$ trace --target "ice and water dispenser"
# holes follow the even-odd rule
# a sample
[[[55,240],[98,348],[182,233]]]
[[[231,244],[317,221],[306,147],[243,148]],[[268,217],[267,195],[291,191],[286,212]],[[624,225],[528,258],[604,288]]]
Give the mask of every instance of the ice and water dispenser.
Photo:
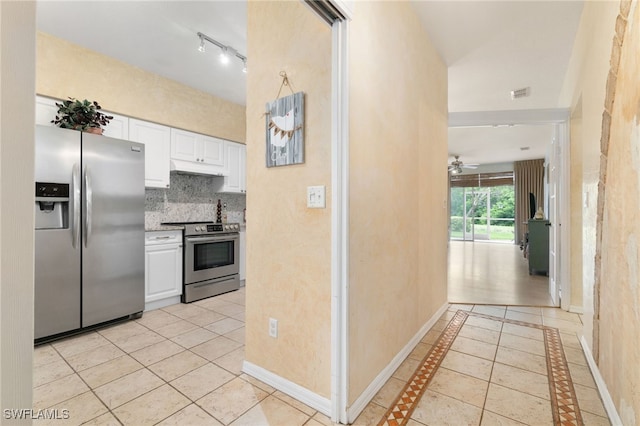
[[[69,229],[69,184],[36,182],[35,187],[35,229]]]

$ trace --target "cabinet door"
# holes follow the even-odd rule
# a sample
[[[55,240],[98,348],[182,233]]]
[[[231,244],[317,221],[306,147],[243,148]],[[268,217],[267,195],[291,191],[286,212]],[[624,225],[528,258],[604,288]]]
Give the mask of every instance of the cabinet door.
[[[226,155],[228,175],[224,179],[224,185],[223,192],[241,192],[241,185],[240,176],[241,172],[240,155],[240,144],[227,142],[225,144],[225,153]]]
[[[58,110],[58,108],[55,104],[57,100],[40,96],[36,96],[36,124],[43,125],[54,126],[54,124],[50,121],[54,120]]]
[[[169,127],[135,119],[129,119],[129,140],[144,143],[145,145],[145,187],[164,188],[169,187],[170,157],[170,150],[171,135]]]
[[[242,144],[226,141],[225,142],[225,159],[227,166],[227,170],[228,174],[224,177],[224,182],[220,192],[239,193],[246,193],[246,146]]]
[[[113,113],[107,112],[103,113],[114,118],[104,127],[103,135],[114,138],[125,140],[129,140],[129,118],[124,116]]]
[[[182,291],[182,249],[180,244],[160,244],[145,247],[145,303],[181,295]]]
[[[224,149],[225,141],[215,138],[202,135],[198,135],[201,142],[201,155],[202,161],[206,164],[225,168],[225,156]]]
[[[246,145],[240,143],[240,162],[239,160],[240,168],[239,172],[240,176],[240,193],[246,193],[246,169],[247,171],[246,164]]]
[[[171,129],[171,158],[185,161],[200,162],[201,157],[199,143],[197,134],[177,129]]]

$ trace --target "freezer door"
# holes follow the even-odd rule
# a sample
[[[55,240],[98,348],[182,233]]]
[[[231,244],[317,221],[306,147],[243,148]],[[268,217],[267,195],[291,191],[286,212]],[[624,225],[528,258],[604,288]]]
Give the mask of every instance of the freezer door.
[[[35,229],[35,257],[34,322],[35,340],[80,328],[81,312],[80,308],[81,296],[80,243],[79,245],[80,220],[80,132],[47,126],[36,126],[35,161],[35,182],[69,184],[69,201],[55,207],[66,209],[67,221],[60,229]],[[34,214],[39,215],[56,214],[57,211],[40,210],[40,202],[34,201]]]
[[[82,133],[83,182],[82,291],[82,327],[89,326],[143,311],[144,307],[144,202],[145,198],[144,179],[145,168],[144,157],[144,144],[113,139],[104,136]]]

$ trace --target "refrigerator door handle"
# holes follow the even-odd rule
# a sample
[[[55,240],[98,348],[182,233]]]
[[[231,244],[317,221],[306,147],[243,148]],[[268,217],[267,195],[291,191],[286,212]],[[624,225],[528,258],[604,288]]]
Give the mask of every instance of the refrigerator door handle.
[[[72,243],[73,249],[78,248],[79,243],[80,229],[80,202],[81,204],[80,195],[81,191],[80,186],[80,172],[79,163],[74,163],[72,171],[73,205],[73,214]]]
[[[85,197],[85,211],[84,246],[88,247],[89,240],[91,235],[92,221],[92,194],[91,181],[89,173],[88,167],[85,167],[84,175]]]

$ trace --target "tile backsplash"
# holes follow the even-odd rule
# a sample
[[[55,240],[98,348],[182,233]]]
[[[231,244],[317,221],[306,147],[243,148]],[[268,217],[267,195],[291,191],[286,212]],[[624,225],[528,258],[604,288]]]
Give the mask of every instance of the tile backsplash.
[[[246,196],[242,194],[216,193],[215,190],[221,186],[220,181],[222,177],[180,174],[175,172],[171,172],[170,179],[170,189],[156,189],[146,188],[145,193],[145,222],[147,228],[157,226],[163,222],[196,221],[216,221],[216,208],[218,199],[227,204],[227,221],[243,223],[243,212],[246,206]]]

